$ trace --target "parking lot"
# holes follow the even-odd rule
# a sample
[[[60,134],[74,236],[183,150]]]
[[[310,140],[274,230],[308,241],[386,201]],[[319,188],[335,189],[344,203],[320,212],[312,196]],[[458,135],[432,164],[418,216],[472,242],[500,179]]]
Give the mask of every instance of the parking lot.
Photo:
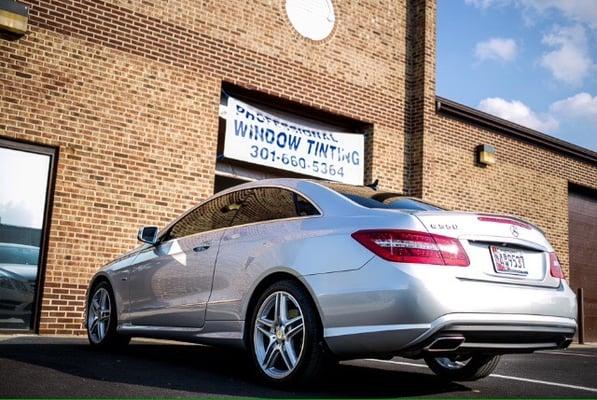
[[[255,382],[249,362],[239,352],[203,346],[164,342],[135,340],[126,349],[110,352],[100,352],[90,348],[85,338],[36,336],[0,336],[0,397],[26,396],[31,397],[161,397],[194,396],[287,397],[399,397],[422,396],[445,397],[563,397],[597,397],[597,346],[577,346],[565,351],[540,352],[533,355],[515,355],[505,356],[494,374],[482,381],[463,383],[444,383],[430,372],[421,361],[396,358],[392,360],[363,360],[344,362],[326,376],[319,386],[290,392],[271,389]]]

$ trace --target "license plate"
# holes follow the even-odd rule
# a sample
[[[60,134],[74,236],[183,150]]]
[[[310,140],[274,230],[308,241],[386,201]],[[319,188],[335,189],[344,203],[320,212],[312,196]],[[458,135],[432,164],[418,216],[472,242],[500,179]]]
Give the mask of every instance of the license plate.
[[[523,252],[517,250],[494,246],[490,246],[490,251],[493,261],[494,267],[496,272],[502,274],[510,274],[524,276],[528,276],[528,271]]]

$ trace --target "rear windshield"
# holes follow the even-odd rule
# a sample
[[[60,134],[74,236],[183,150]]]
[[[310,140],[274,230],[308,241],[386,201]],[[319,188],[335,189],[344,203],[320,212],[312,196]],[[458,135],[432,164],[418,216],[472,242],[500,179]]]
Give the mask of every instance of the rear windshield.
[[[400,194],[388,192],[378,191],[366,186],[356,186],[324,181],[323,185],[333,190],[351,200],[367,208],[388,209],[410,210],[419,211],[437,211],[442,209],[438,207],[420,200],[405,196]]]

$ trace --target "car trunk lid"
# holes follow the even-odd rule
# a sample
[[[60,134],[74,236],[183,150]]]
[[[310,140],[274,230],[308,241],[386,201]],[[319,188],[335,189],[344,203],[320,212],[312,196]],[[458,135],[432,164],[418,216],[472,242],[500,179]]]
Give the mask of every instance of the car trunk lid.
[[[432,211],[422,211],[413,213],[423,224],[430,233],[458,238],[463,246],[470,260],[470,267],[454,269],[459,278],[481,281],[495,282],[509,284],[547,287],[556,287],[560,286],[560,280],[551,276],[550,271],[550,257],[549,253],[553,251],[540,229],[516,217],[490,214],[479,214],[462,212]]]

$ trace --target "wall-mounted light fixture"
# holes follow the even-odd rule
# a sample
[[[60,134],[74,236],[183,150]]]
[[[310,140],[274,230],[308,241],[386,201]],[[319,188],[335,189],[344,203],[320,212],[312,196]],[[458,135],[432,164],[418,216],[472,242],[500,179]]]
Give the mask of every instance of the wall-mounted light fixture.
[[[15,40],[24,35],[27,31],[29,9],[25,4],[12,0],[0,0],[0,37],[9,40]]]
[[[478,163],[483,166],[492,165],[496,163],[496,158],[495,156],[496,152],[496,148],[493,146],[485,144],[476,146],[476,158]]]

